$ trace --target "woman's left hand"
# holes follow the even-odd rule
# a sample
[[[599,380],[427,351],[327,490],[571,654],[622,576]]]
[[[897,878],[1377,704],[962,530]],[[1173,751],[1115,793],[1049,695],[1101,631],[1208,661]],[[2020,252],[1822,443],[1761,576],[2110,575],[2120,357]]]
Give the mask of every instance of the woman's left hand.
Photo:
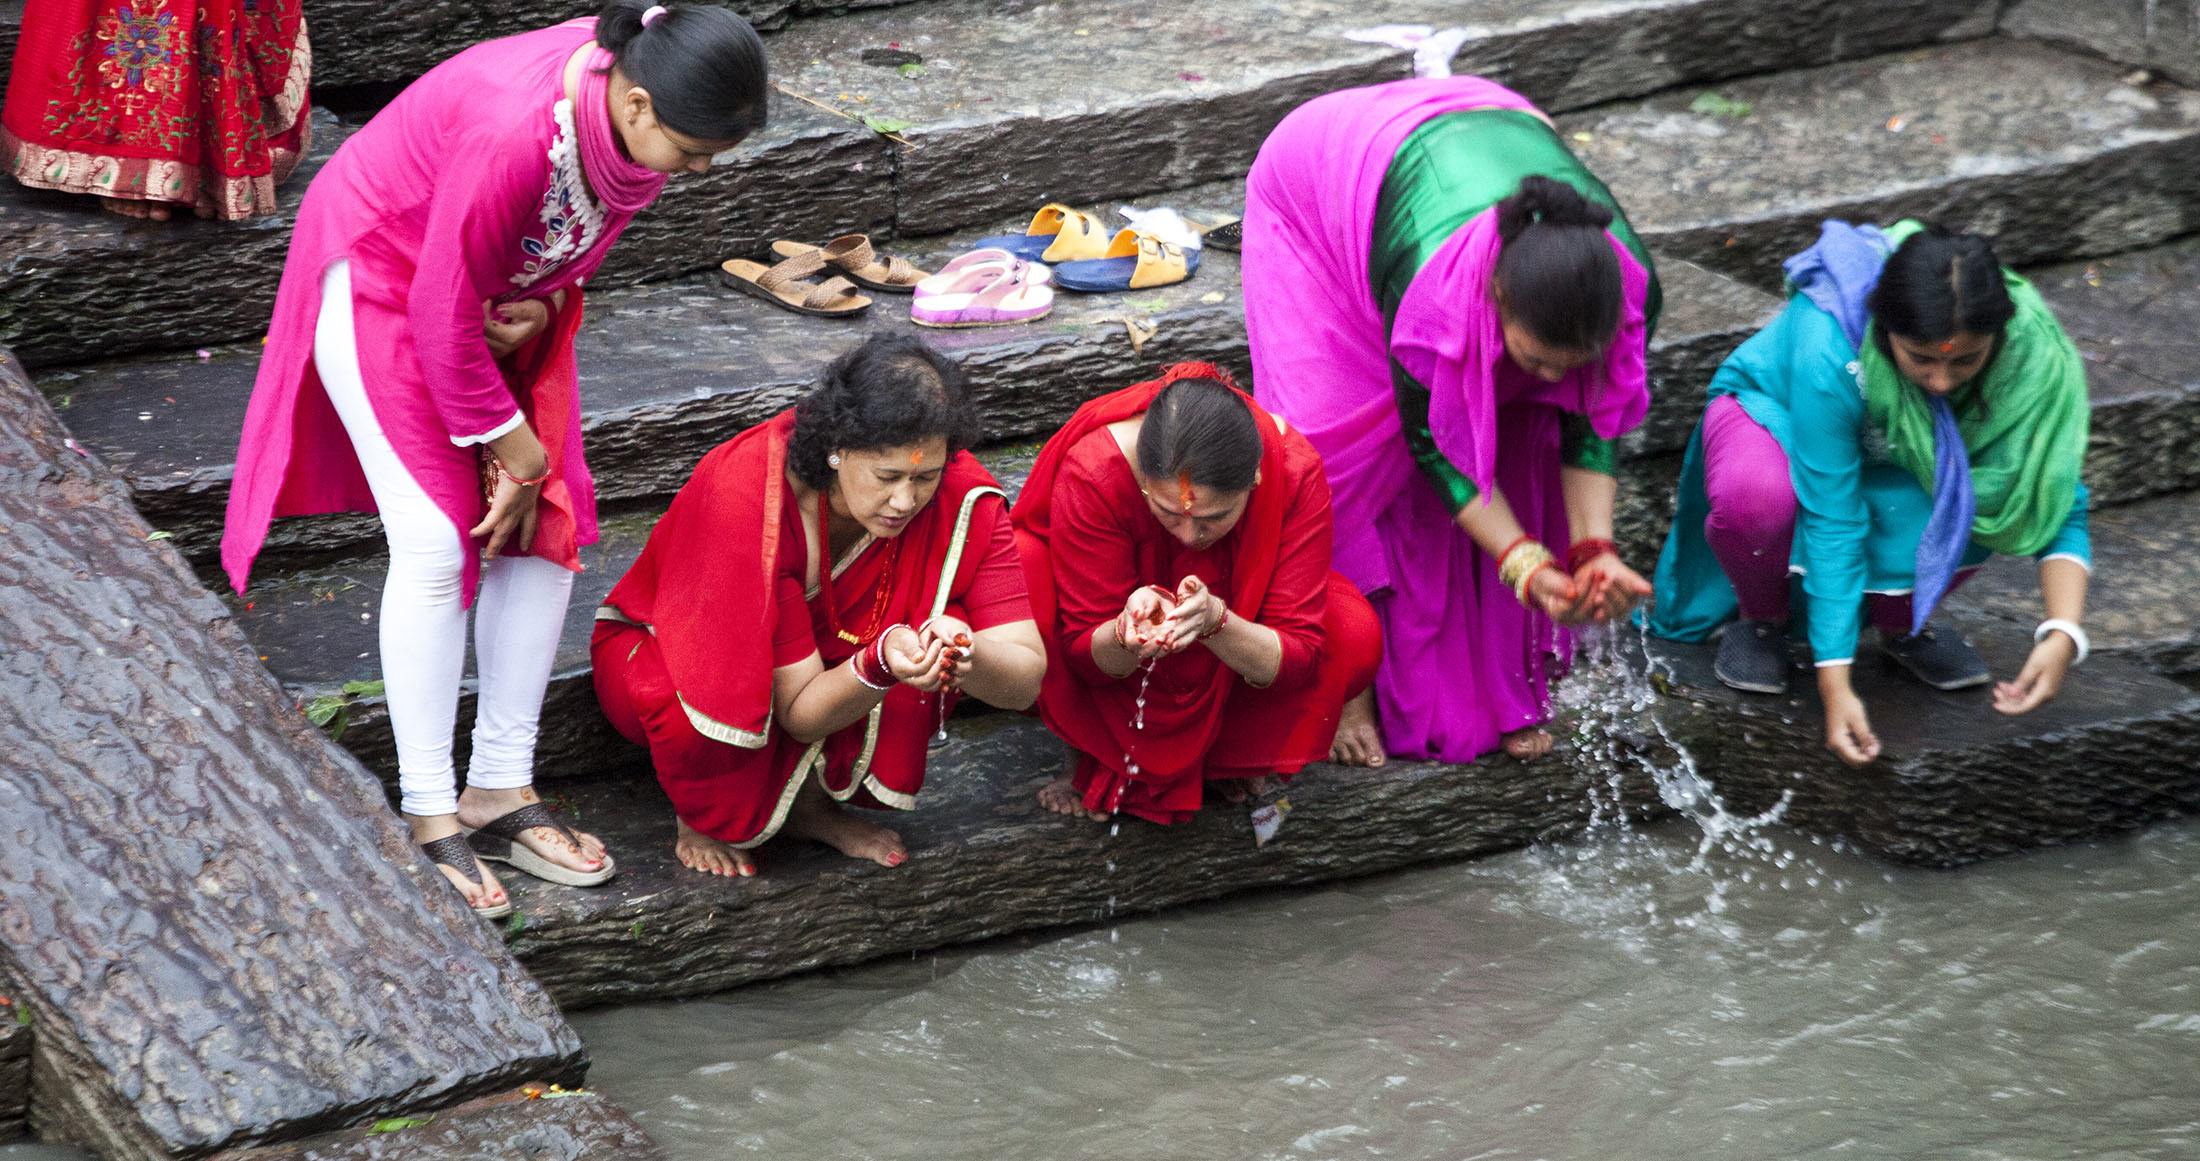
[[[974,634],[967,623],[957,618],[943,614],[926,620],[919,636],[928,648],[936,644],[940,648],[942,664],[942,683],[950,688],[959,687],[974,667]]]
[[[1997,683],[1994,692],[1994,706],[1999,712],[2013,716],[2027,713],[2054,698],[2058,693],[2076,656],[2076,644],[2062,632],[2050,632],[2037,643],[2015,680]]]
[[[1227,611],[1224,602],[1195,575],[1188,575],[1181,581],[1177,591],[1177,602],[1164,621],[1163,632],[1169,643],[1169,652],[1177,652],[1216,631],[1226,619]]]
[[[493,355],[498,358],[506,357],[540,334],[549,325],[551,306],[539,299],[521,299],[502,304],[484,302],[484,338]]]
[[[1615,554],[1607,552],[1585,562],[1573,575],[1577,588],[1583,595],[1583,610],[1588,619],[1601,623],[1621,620],[1652,593],[1652,586]]]

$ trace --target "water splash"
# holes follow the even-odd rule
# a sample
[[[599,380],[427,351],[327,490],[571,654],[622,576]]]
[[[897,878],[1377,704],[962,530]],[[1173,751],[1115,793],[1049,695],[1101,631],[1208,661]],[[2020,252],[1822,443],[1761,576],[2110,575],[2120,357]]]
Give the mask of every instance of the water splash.
[[[1572,750],[1597,772],[1588,783],[1589,822],[1580,841],[1540,846],[1535,853],[1545,880],[1538,906],[1622,937],[1640,936],[1643,928],[1699,929],[1733,941],[1743,934],[1730,915],[1737,896],[1756,891],[1845,891],[1846,883],[1810,856],[1804,843],[1825,844],[1776,827],[1792,804],[1792,789],[1763,811],[1746,815],[1731,808],[1690,749],[1662,720],[1659,666],[1641,629],[1631,634],[1619,629],[1594,629],[1577,635],[1572,672],[1553,689],[1553,727],[1570,727]],[[1651,840],[1636,823],[1650,808],[1640,792],[1645,777],[1660,803],[1696,832],[1683,858],[1672,844]],[[1675,892],[1691,895],[1700,889],[1701,897],[1675,908]]]

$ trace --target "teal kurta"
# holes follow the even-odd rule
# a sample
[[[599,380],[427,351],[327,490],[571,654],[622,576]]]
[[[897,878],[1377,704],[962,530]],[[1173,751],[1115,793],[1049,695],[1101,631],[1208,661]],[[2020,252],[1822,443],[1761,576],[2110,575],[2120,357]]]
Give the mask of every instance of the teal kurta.
[[[1833,316],[1797,292],[1777,320],[1739,347],[1721,366],[1708,389],[1710,399],[1731,395],[1786,451],[1798,509],[1789,570],[1800,576],[1810,647],[1819,665],[1852,659],[1861,628],[1861,600],[1865,593],[1907,593],[1913,586],[1916,548],[1931,510],[1931,498],[1913,474],[1886,453],[1886,433],[1868,420],[1858,353]],[[1736,598],[1703,533],[1709,509],[1704,483],[1701,424],[1686,450],[1672,526],[1655,575],[1656,601],[1649,628],[1662,637],[1698,642],[1738,613]],[[2061,529],[2036,557],[2065,556],[2090,564],[2086,490],[2081,483]],[[1974,541],[1964,557],[1965,566],[1981,563],[1992,554]]]

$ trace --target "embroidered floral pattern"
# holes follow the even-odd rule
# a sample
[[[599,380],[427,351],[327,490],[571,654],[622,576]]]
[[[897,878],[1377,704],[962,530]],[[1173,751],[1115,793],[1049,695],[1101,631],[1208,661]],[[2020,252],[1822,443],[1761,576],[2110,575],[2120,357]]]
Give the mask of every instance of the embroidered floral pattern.
[[[571,101],[560,99],[551,109],[556,128],[547,154],[551,165],[550,183],[542,199],[539,216],[543,229],[542,237],[523,237],[520,247],[526,256],[520,272],[510,280],[523,289],[542,281],[591,248],[604,232],[603,214],[590,195],[580,163],[578,140],[573,121]]]
[[[170,88],[170,79],[175,59],[175,16],[163,11],[143,11],[133,6],[120,6],[103,23],[98,35],[107,45],[100,71],[109,88],[143,89],[147,94],[158,94]]]

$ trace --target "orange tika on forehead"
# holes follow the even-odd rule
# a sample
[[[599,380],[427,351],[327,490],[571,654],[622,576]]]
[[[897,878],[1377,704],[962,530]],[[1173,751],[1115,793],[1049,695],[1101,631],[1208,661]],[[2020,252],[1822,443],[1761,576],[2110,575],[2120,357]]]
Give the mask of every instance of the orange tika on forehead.
[[[1195,500],[1193,486],[1188,470],[1179,471],[1177,480],[1182,511],[1189,514],[1194,506]]]
[[[910,462],[913,467],[920,466],[923,464],[926,455],[922,449],[912,451],[910,458]]]

